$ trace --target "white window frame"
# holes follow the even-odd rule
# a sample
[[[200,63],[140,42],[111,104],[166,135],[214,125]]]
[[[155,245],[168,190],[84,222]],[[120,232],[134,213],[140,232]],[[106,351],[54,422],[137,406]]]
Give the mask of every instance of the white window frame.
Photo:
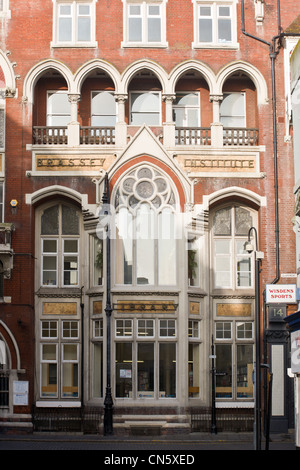
[[[4,18],[9,19],[11,18],[11,10],[9,8],[9,0],[1,0],[0,3],[0,9],[1,7],[0,14],[0,18]]]
[[[96,23],[96,2],[99,0],[53,0],[53,40],[50,47],[97,47],[97,43],[95,35]],[[59,41],[59,11],[61,5],[71,5],[72,30],[72,37],[70,41]],[[78,9],[80,5],[89,5],[90,9],[90,12],[88,16],[90,19],[90,41],[80,41],[77,39],[78,27],[78,23],[77,23],[79,15]]]
[[[142,48],[140,47],[163,48],[168,47],[168,43],[166,39],[166,5],[169,0],[122,0],[123,4],[123,26],[124,36],[121,45],[123,47]],[[161,33],[161,40],[157,42],[148,41],[148,26],[148,6],[160,6]],[[141,6],[141,15],[138,17],[141,18],[142,24],[142,41],[129,41],[129,19],[130,15],[129,10],[131,5]]]
[[[245,243],[247,240],[247,235],[240,235],[233,233],[235,209],[240,207],[249,211],[253,219],[254,226],[257,226],[257,214],[247,206],[238,206],[233,204],[231,205],[217,208],[213,213],[213,217],[219,210],[228,208],[230,211],[230,215],[232,223],[232,231],[231,235],[214,235],[213,218],[212,221],[211,231],[212,239],[212,250],[211,254],[212,258],[213,274],[213,288],[216,290],[223,289],[240,291],[245,290],[249,291],[254,289],[254,264],[253,255],[246,252],[242,254],[238,253],[237,245],[239,241]],[[238,285],[238,270],[237,263],[241,258],[250,260],[250,285],[246,286]],[[229,261],[229,268],[228,272],[230,276],[228,285],[217,285],[217,261],[226,257]],[[228,252],[220,253],[222,252],[216,253],[216,241],[228,241],[229,247]]]
[[[96,339],[103,339],[104,331],[104,323],[103,318],[99,318],[101,319],[97,319],[93,320],[93,338]]]
[[[201,126],[200,105],[200,92],[198,91],[180,91],[176,92],[176,97],[179,96],[189,95],[191,94],[196,95],[197,99],[197,104],[189,104],[183,105],[177,104],[173,104],[174,121],[175,123],[175,114],[176,110],[182,110],[184,115],[183,122],[181,126],[178,125],[177,127],[199,127]],[[189,110],[196,110],[197,112],[197,120],[198,122],[196,126],[191,126],[189,123]]]
[[[59,249],[58,244],[59,246],[59,240],[56,236],[56,238],[43,237],[41,240],[41,286],[46,286],[57,287],[59,282],[58,277],[58,267]],[[55,270],[50,270],[56,273],[56,283],[54,284],[45,284],[43,279],[44,277],[44,271],[50,271],[45,269],[44,268],[44,258],[48,258],[46,257],[52,257],[56,259],[56,266]],[[54,252],[50,252],[44,251],[44,241],[55,241],[56,243],[56,251]]]
[[[59,392],[59,370],[58,349],[59,345],[57,340],[53,342],[45,342],[45,338],[44,340],[40,342],[40,397],[43,399],[50,399],[49,395],[43,395],[42,386],[43,388],[43,364],[55,364],[56,366],[56,378],[57,382],[56,387],[56,391],[55,395],[51,395],[51,398],[53,398],[57,399]],[[54,346],[55,348],[55,359],[44,359],[43,354],[43,350],[44,346],[48,346],[49,345]],[[49,374],[48,377],[49,379]],[[47,384],[50,385],[52,384]]]
[[[116,338],[132,338],[133,336],[133,320],[131,319],[119,319],[119,318],[115,320],[115,334]]]
[[[247,401],[253,402],[254,395],[251,397],[238,397],[238,372],[237,368],[238,364],[237,357],[239,346],[252,346],[253,361],[252,363],[254,366],[254,351],[255,347],[254,336],[254,320],[252,314],[249,318],[245,319],[229,317],[221,319],[220,317],[216,317],[216,313],[215,311],[214,330],[215,346],[227,345],[231,346],[231,376],[232,380],[231,391],[231,397],[217,397],[217,401],[224,402]],[[238,337],[237,331],[237,327],[239,323],[252,324],[252,335],[248,338]],[[222,336],[217,337],[216,331],[216,327],[218,323],[221,325],[229,324],[225,328],[218,330],[224,333],[225,331],[230,332],[230,337]],[[218,353],[216,350],[216,354],[218,357]]]
[[[223,101],[221,102],[220,109],[220,121],[223,125],[223,127],[234,127],[239,128],[246,127],[246,93],[244,92],[224,92],[223,95]],[[243,113],[239,114],[235,114],[232,112],[233,113],[227,115],[223,114],[222,113],[222,103],[224,103],[224,98],[228,97],[233,95],[238,96],[242,99],[243,103]],[[225,126],[222,120],[223,116],[225,118],[237,118],[241,121],[241,125],[237,126],[236,125],[230,126]]]
[[[56,95],[68,95],[68,91],[54,90],[48,90],[47,93],[46,117],[46,125],[50,127],[66,127],[67,125],[71,120],[71,105],[70,103],[69,109],[70,113],[60,114],[53,109],[53,104],[51,100],[51,96]],[[56,116],[64,116],[66,117],[68,122],[63,126],[59,125],[54,122]]]
[[[117,344],[131,345],[131,358],[124,361],[124,365],[127,361],[127,369],[131,371],[131,375],[127,378],[131,379],[131,389],[128,396],[119,396],[115,395],[116,401],[130,400],[137,402],[142,399],[163,400],[173,400],[178,398],[179,391],[178,387],[179,383],[178,368],[178,343],[179,339],[177,333],[175,336],[167,334],[166,336],[160,334],[160,322],[165,320],[168,324],[168,330],[173,329],[177,330],[177,319],[173,317],[171,318],[154,318],[156,319],[135,317],[130,319],[126,316],[124,319],[119,317],[115,319],[113,358],[115,366],[113,384],[116,394],[116,389],[118,381],[117,367],[122,363],[117,361]],[[138,390],[138,350],[140,344],[147,345],[153,345],[154,386],[154,390],[145,395],[140,395],[141,390]],[[160,361],[161,345],[174,345],[175,351],[175,358],[173,362],[175,363],[175,396],[165,396],[160,389],[159,370],[161,366]],[[116,330],[116,325],[119,320],[124,322],[130,320],[132,324],[133,332],[132,336],[117,335]],[[139,333],[138,322],[144,320],[147,322],[151,321],[153,328],[153,335],[144,334]],[[147,324],[144,325],[147,329]]]
[[[60,367],[61,371],[60,384],[60,397],[63,401],[63,399],[78,400],[80,396],[80,371],[79,348],[79,343],[73,341],[67,342],[62,342],[60,346],[61,352],[61,358]],[[64,364],[77,364],[78,369],[77,382],[77,396],[72,396],[64,392]],[[76,358],[69,359],[65,357],[64,352],[65,354],[65,346],[76,346]]]
[[[192,44],[193,48],[232,48],[236,49],[240,46],[237,41],[237,17],[236,8],[237,0],[196,0],[192,0],[194,5],[194,41]],[[218,37],[218,17],[219,7],[230,7],[231,13],[231,42],[219,42]],[[199,37],[199,29],[200,7],[205,7],[203,6],[212,8],[212,13],[210,17],[212,20],[212,41],[208,42],[200,42]]]
[[[159,338],[177,338],[177,324],[176,319],[160,319],[159,322]],[[165,323],[165,326],[162,324]],[[173,335],[172,331],[174,331]],[[165,334],[164,332],[165,329]]]
[[[41,331],[40,336],[42,341],[49,340],[57,340],[58,338],[58,321],[56,320],[50,319],[48,320],[42,320],[41,323]],[[50,333],[50,331],[56,332],[56,334],[55,336],[51,336]],[[55,329],[50,326],[50,323],[54,323],[55,325]],[[43,334],[44,331],[49,333],[47,334]],[[48,325],[48,326],[45,325],[49,324]]]
[[[100,109],[98,110],[93,101],[93,98],[102,93],[106,93],[113,96],[114,98],[114,91],[106,90],[92,90],[91,93],[91,126],[94,127],[114,127],[117,121],[117,106],[115,102],[114,113],[113,113],[108,112],[113,110],[107,109]],[[104,125],[100,125],[96,124],[93,122],[95,118],[100,117],[104,118],[106,116],[110,117],[108,118],[114,117],[114,124]]]
[[[188,334],[189,340],[199,340],[200,338],[200,320],[190,319],[188,321]]]
[[[61,239],[61,251],[62,249],[61,260],[59,258],[57,262],[61,261],[61,266],[62,270],[61,277],[62,275],[61,282],[63,287],[74,287],[79,286],[79,235],[77,238],[63,237]],[[65,269],[64,264],[65,264],[65,260],[68,256],[76,258],[77,266],[76,270],[72,271],[72,270]],[[77,283],[75,284],[69,283],[71,284],[64,284],[64,281],[65,273],[69,271],[71,275],[71,272],[76,272],[77,279]],[[76,241],[77,243],[77,251],[75,252],[66,252],[65,249],[65,242],[67,241]],[[71,280],[71,276],[70,274],[70,278]]]
[[[80,220],[79,223],[79,235],[66,235],[61,233],[62,222],[61,219],[61,210],[62,203],[58,201],[59,211],[59,235],[40,235],[40,286],[50,288],[64,287],[69,288],[79,287],[81,275],[80,264]],[[65,256],[76,256],[77,260],[77,284],[64,284],[64,260]],[[43,266],[43,259],[48,256],[56,257],[56,284],[43,284],[43,275],[44,271]],[[64,251],[64,241],[75,240],[77,241],[77,252],[75,253]],[[48,252],[44,251],[44,241],[56,241],[56,252]],[[49,207],[45,207],[39,216],[40,224],[41,222],[43,211]]]
[[[74,341],[75,340],[79,340],[79,324],[78,320],[68,320],[64,319],[66,320],[62,320],[61,325],[61,336],[62,340],[70,340]],[[65,335],[66,330],[67,331],[69,331],[70,335]],[[71,332],[75,332],[76,334],[74,337]],[[68,329],[64,326],[68,324],[69,323]],[[73,328],[75,327],[70,324],[75,324],[77,328]]]
[[[147,124],[149,127],[154,126],[152,127],[158,126],[158,127],[162,125],[162,118],[161,97],[161,93],[160,91],[142,90],[133,90],[131,91],[130,92],[130,115],[129,124],[133,126],[140,126],[143,124],[133,124],[132,121],[132,115],[131,117],[132,111],[132,95],[135,94],[141,94],[139,95],[146,94],[153,94],[158,96],[158,98],[159,108],[155,114],[159,116],[158,123],[156,124]],[[148,113],[148,111],[142,111],[144,112],[140,114],[144,114]],[[152,112],[150,110],[149,113],[151,113]]]

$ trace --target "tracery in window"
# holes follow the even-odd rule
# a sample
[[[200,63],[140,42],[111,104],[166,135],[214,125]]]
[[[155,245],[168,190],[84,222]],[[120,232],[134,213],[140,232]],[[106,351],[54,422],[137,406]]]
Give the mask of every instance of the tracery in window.
[[[176,235],[175,212],[175,194],[167,178],[159,171],[148,165],[144,165],[133,170],[124,177],[118,187],[114,201],[117,212],[116,267],[116,284],[176,285]]]

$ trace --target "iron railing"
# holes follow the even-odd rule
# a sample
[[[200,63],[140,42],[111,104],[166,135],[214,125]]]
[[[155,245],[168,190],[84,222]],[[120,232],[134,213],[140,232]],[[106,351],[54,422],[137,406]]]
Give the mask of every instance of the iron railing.
[[[221,432],[252,432],[254,423],[254,412],[253,408],[217,408],[216,413],[216,428]],[[211,408],[202,408],[200,409],[195,409],[191,410],[191,432],[210,432],[212,423],[212,412]]]
[[[0,408],[3,407],[8,407],[9,405],[9,371],[1,369],[0,370]]]
[[[32,412],[33,430],[37,432],[80,432],[94,434],[100,433],[103,426],[103,412],[102,407],[75,407],[65,408],[61,407],[57,408],[49,408],[35,407],[34,405]]]

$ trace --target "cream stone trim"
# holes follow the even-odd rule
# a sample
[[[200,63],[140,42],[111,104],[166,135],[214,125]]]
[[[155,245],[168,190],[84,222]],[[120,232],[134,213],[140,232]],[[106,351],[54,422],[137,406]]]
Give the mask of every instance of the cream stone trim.
[[[193,69],[197,71],[202,74],[205,80],[209,86],[210,94],[217,94],[216,79],[215,75],[211,68],[199,61],[188,60],[181,63],[174,67],[169,76],[169,82],[170,80],[169,86],[170,88],[169,93],[175,93],[176,84],[181,77],[184,73]]]
[[[217,94],[222,94],[222,91],[224,83],[227,79],[233,72],[242,70],[249,76],[254,83],[257,91],[257,101],[258,105],[267,104],[269,100],[268,95],[267,85],[265,79],[260,71],[256,67],[249,63],[242,61],[236,61],[228,64],[221,69],[218,73],[216,77],[216,86]]]
[[[3,328],[8,334],[11,340],[14,347],[15,352],[17,361],[17,370],[21,371],[21,358],[19,349],[18,344],[14,336],[11,331],[7,326],[2,320],[0,320],[0,324]],[[9,348],[7,348],[10,355],[11,357],[11,352],[10,354]]]
[[[260,207],[266,207],[266,196],[261,196],[254,192],[250,190],[240,187],[233,186],[226,188],[213,192],[212,194],[203,196],[203,206],[204,210],[208,210],[210,205],[214,204],[213,203],[222,201],[223,198],[229,197],[238,196],[250,201],[253,202]]]
[[[37,203],[50,196],[56,196],[58,199],[60,196],[64,196],[80,204],[83,210],[87,210],[93,213],[96,211],[96,206],[88,204],[88,194],[82,194],[77,191],[67,187],[58,185],[52,185],[38,190],[33,193],[25,195],[25,200],[26,204],[32,205]]]
[[[26,76],[24,81],[23,92],[23,102],[27,102],[29,104],[33,104],[34,88],[36,83],[43,73],[50,69],[54,69],[61,73],[61,74],[66,81],[68,90],[69,93],[76,94],[74,87],[73,75],[70,69],[64,64],[60,61],[55,60],[51,59],[47,59],[37,64],[30,70]]]
[[[156,76],[160,82],[162,87],[162,93],[167,93],[168,87],[167,74],[165,70],[158,64],[151,60],[145,59],[147,60],[139,60],[129,65],[123,72],[121,76],[121,84],[122,88],[119,92],[126,94],[128,90],[130,81],[136,73],[144,69],[152,71]]]
[[[16,88],[16,79],[14,71],[13,65],[9,60],[7,56],[11,53],[8,50],[5,54],[1,49],[0,51],[0,66],[2,69],[4,74],[5,80],[6,90],[8,94],[9,92],[9,96],[15,96]]]
[[[105,71],[113,81],[115,88],[115,93],[118,93],[121,88],[120,75],[117,69],[113,65],[106,61],[99,59],[95,59],[86,63],[78,69],[75,73],[73,78],[74,84],[74,88],[75,92],[80,94],[82,85],[85,79],[92,70],[99,69]]]

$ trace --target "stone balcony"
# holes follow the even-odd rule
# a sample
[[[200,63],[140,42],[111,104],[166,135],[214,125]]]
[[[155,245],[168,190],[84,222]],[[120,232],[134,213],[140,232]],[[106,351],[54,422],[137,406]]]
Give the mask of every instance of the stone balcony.
[[[33,126],[33,146],[64,146],[75,147],[91,145],[94,146],[108,146],[125,147],[128,140],[128,129],[131,128],[124,123],[117,123],[115,127],[101,127],[81,126],[76,122],[63,127],[43,126]],[[222,124],[218,123],[213,124],[209,127],[175,127],[175,123],[165,123],[161,128],[162,141],[165,147],[172,148],[178,146],[209,146],[215,148],[219,148],[225,146],[258,146],[259,130],[254,128],[223,128]]]

